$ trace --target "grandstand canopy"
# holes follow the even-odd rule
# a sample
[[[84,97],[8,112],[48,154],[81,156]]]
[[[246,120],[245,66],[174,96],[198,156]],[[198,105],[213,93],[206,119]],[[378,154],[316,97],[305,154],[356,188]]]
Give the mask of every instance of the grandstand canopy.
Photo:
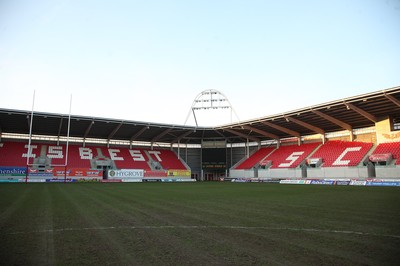
[[[70,137],[89,139],[116,140],[146,142],[200,144],[204,140],[225,140],[229,143],[240,143],[248,141],[259,141],[279,139],[340,131],[374,126],[376,122],[389,117],[396,123],[400,123],[400,86],[389,89],[338,100],[283,113],[215,127],[198,127],[124,120],[72,115],[70,121]],[[64,137],[68,136],[68,114],[62,114],[38,112],[33,113],[32,135],[38,135]],[[31,111],[4,109],[0,109],[0,133],[19,134],[29,134],[31,117]],[[282,105],[285,101],[285,97],[281,97]]]

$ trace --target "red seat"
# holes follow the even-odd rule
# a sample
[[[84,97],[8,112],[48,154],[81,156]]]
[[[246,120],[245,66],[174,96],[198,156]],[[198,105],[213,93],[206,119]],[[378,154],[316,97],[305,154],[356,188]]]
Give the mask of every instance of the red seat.
[[[267,157],[267,161],[268,160],[272,161],[272,165],[271,168],[295,168],[309,156],[311,152],[317,148],[320,143],[307,143],[309,144],[296,145],[282,146]]]
[[[274,150],[276,148],[271,147],[267,147],[265,148],[261,148],[254,153],[252,155],[237,166],[236,169],[250,169],[253,167]]]
[[[396,165],[400,165],[400,160],[397,159],[400,158],[400,142],[389,142],[387,143],[382,143],[378,145],[372,154],[372,155],[389,153],[392,154],[392,158],[395,159],[396,159]]]
[[[108,148],[104,146],[87,146],[83,147],[75,144],[68,145],[68,159],[67,164],[68,168],[91,168],[90,159],[111,159],[119,169],[138,169],[151,170],[149,163],[150,159],[160,163],[163,168],[167,170],[169,169],[188,170],[182,162],[172,150],[154,150],[135,148],[131,150],[126,147],[112,147]],[[28,152],[27,143],[21,142],[5,142],[0,144],[0,166],[26,166],[26,160]],[[33,164],[33,158],[39,158],[42,148],[46,156],[51,159],[51,165],[56,166],[61,166],[65,165],[67,152],[65,144],[57,146],[56,144],[38,144],[34,143],[30,146],[32,147],[31,158],[28,163]]]
[[[354,166],[358,165],[371,148],[373,144],[371,143],[360,142],[338,141],[334,140],[327,142],[318,149],[313,155],[314,158],[322,158],[323,162],[323,167],[333,167]]]

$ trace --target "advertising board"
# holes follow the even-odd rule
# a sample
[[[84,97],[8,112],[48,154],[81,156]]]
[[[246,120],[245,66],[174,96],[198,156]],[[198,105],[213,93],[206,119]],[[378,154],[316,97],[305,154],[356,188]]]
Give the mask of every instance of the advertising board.
[[[400,186],[400,182],[392,181],[393,182],[385,181],[377,181],[379,182],[373,181],[366,181],[366,186]]]
[[[335,180],[335,185],[340,185],[338,186],[343,185],[349,185],[350,183],[349,179],[348,181],[337,180],[336,182]]]
[[[144,170],[142,169],[122,169],[120,170],[109,170],[108,173],[108,179],[132,179],[143,178],[144,176]]]
[[[335,181],[329,180],[311,180],[311,184],[316,185],[333,185]]]
[[[146,170],[144,173],[144,177],[146,178],[163,177],[167,177],[167,171],[163,170],[159,171],[161,170]]]
[[[168,176],[171,177],[186,177],[190,178],[191,176],[191,171],[189,170],[172,169],[171,169],[169,170],[168,171]]]
[[[278,183],[283,184],[306,184],[306,181],[308,180],[298,180],[288,179],[284,179],[286,180],[282,180]]]
[[[142,179],[122,179],[122,182],[129,183],[138,183],[142,182]]]
[[[24,167],[0,167],[0,176],[26,176],[26,168]]]
[[[87,168],[70,168],[66,170],[65,167],[56,167],[52,168],[46,169],[44,171],[40,171],[37,169],[29,168],[28,170],[29,176],[47,177],[62,178],[66,176],[71,177],[79,177],[98,178],[102,178],[102,171],[100,170],[94,170]]]
[[[366,185],[366,181],[352,180],[350,181],[350,185],[355,186],[364,186]]]
[[[0,183],[15,183],[20,181],[17,179],[0,179]]]

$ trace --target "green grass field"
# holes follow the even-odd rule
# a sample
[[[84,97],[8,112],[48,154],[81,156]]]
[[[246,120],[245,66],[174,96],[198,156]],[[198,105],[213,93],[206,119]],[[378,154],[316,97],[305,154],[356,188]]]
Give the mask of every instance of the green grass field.
[[[0,184],[0,265],[82,265],[86,264],[113,265],[356,265],[398,265],[400,260],[400,188],[388,187],[370,187],[262,184],[256,183],[139,183],[109,184],[93,183],[65,184],[48,183],[44,184]]]

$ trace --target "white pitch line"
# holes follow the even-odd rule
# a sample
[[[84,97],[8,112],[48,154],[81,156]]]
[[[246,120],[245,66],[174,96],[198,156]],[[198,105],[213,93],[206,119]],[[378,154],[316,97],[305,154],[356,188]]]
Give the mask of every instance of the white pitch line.
[[[329,233],[348,234],[383,237],[396,238],[400,239],[400,235],[395,235],[379,234],[364,232],[345,230],[318,229],[314,228],[301,228],[279,227],[252,226],[244,226],[224,225],[220,226],[216,225],[150,225],[146,226],[120,226],[98,227],[69,228],[49,229],[38,230],[28,231],[21,231],[0,233],[0,234],[7,235],[31,234],[36,233],[53,233],[73,231],[85,231],[108,230],[118,230],[125,229],[123,230],[156,229],[236,229],[249,230],[260,229],[267,230],[290,231],[313,232]]]

